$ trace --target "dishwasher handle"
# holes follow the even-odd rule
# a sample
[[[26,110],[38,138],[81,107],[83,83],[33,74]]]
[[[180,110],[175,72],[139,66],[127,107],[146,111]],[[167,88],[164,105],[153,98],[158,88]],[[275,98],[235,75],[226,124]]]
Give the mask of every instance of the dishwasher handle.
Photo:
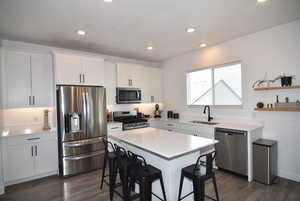
[[[216,133],[225,135],[226,136],[240,135],[247,136],[247,132],[245,131],[226,129],[216,129]]]

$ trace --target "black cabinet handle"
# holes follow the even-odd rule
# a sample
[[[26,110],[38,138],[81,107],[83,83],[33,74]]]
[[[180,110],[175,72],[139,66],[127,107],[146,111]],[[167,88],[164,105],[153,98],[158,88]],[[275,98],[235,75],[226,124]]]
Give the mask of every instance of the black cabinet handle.
[[[33,158],[33,146],[31,146],[31,155]]]
[[[38,152],[37,146],[36,144],[35,147],[35,156],[37,156],[37,150]]]

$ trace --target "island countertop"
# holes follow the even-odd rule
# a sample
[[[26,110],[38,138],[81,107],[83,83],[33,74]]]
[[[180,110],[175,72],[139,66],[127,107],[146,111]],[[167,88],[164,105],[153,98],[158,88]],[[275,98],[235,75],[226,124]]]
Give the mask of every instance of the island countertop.
[[[144,128],[142,129],[130,130],[112,134],[109,137],[116,140],[120,140],[120,141],[152,153],[168,160],[170,160],[189,153],[198,151],[203,148],[216,144],[218,141],[206,138],[198,137],[184,134],[175,132],[171,132],[164,130],[152,128]]]

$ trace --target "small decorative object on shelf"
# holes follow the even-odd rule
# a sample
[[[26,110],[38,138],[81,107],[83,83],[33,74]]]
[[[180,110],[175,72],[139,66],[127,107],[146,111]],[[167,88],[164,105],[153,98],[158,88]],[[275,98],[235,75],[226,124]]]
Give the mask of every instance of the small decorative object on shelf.
[[[293,76],[287,76],[283,75],[282,77],[281,75],[281,86],[283,87],[288,86],[292,86],[292,79],[296,79],[295,78],[294,74]]]
[[[287,97],[285,97],[285,102],[288,103],[289,103],[289,98]]]
[[[252,88],[270,88],[270,85],[271,83],[275,83],[277,80],[281,80],[281,87],[291,87],[292,85],[292,79],[295,79],[295,75],[290,76],[286,76],[285,74],[277,76],[276,78],[272,80],[269,80],[265,77],[267,77],[267,73],[266,72],[264,79],[260,80],[257,80],[252,86]]]
[[[263,108],[264,107],[264,103],[262,102],[258,102],[257,104],[257,108]]]
[[[279,103],[279,97],[280,96],[276,95],[276,103]]]

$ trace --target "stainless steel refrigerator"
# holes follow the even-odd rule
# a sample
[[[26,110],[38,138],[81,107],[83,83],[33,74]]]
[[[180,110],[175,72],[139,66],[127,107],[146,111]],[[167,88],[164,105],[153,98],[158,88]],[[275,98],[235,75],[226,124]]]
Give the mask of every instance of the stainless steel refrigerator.
[[[104,148],[102,138],[107,136],[106,101],[106,97],[105,88],[101,87],[71,86],[57,86],[57,111],[58,123],[59,169],[61,176],[68,176],[77,174],[100,168],[102,167],[104,154]]]

